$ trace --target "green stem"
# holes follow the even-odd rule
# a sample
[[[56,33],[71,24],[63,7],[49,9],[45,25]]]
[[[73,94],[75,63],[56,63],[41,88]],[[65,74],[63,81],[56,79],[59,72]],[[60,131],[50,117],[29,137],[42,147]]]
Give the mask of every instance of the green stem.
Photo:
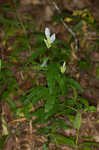
[[[79,134],[79,128],[76,133],[76,143],[75,141],[76,145],[76,150],[80,149],[79,148],[78,146]]]

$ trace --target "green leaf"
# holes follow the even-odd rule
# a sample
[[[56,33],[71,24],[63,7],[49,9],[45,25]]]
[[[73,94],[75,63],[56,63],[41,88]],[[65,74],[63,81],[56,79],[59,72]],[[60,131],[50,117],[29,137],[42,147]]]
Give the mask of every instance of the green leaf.
[[[71,123],[74,123],[74,119],[75,119],[73,115],[67,115],[69,120],[70,120]],[[70,114],[70,109],[65,110],[68,112],[69,111]],[[69,110],[67,111],[67,110]]]
[[[29,57],[28,62],[32,62],[34,60],[39,56],[45,53],[47,51],[45,49],[41,47],[41,48],[38,49]]]
[[[78,100],[88,108],[89,105],[87,100],[83,98],[81,98]]]
[[[51,126],[47,126],[43,128],[42,128],[37,131],[37,134],[48,134],[50,132],[51,128]]]
[[[57,65],[54,63],[50,63],[52,64],[48,65],[48,69],[46,73],[48,86],[49,90],[50,95],[51,94],[54,94],[55,93],[56,85],[56,77],[58,74]]]
[[[89,106],[89,109],[87,109],[91,112],[95,112],[96,111],[96,107],[94,106]]]
[[[32,104],[36,104],[35,103],[43,98],[47,97],[48,93],[48,89],[44,87],[33,87],[35,88],[31,88],[31,90],[30,90],[28,95],[22,98],[22,100],[24,104],[28,104],[28,103],[32,102]]]
[[[81,126],[82,120],[81,113],[79,112],[77,112],[75,119],[73,124],[74,128],[79,130]]]
[[[50,118],[51,120],[51,116],[56,115],[54,114],[58,113],[59,109],[56,104],[54,104],[52,109],[50,110],[52,111],[46,112],[44,114],[44,119],[47,120]]]
[[[97,143],[92,141],[90,142],[83,142],[83,144],[81,145],[88,146],[99,146],[99,143]]]
[[[82,19],[78,24],[77,23],[73,29],[73,31],[77,32],[80,28],[81,30],[81,28],[83,24],[82,23]]]
[[[49,149],[45,143],[43,145],[43,150],[49,150]]]
[[[72,128],[70,126],[66,124],[66,121],[61,119],[57,119],[55,123],[55,126],[63,130],[67,130]]]
[[[88,61],[80,60],[78,63],[80,70],[91,70],[92,66],[90,60],[87,59],[89,58],[86,58],[87,60]]]
[[[3,148],[4,142],[5,144],[6,139],[8,136],[6,134],[4,137],[3,135],[1,139],[0,140],[0,150],[4,149]]]
[[[45,105],[45,113],[47,113],[51,111],[54,107],[56,101],[56,97],[51,95],[50,94],[47,98],[47,101]]]
[[[4,40],[7,40],[8,37],[13,36],[14,36],[15,32],[15,27],[11,26],[12,27],[8,27],[6,30],[6,32],[4,36]]]
[[[10,104],[11,109],[14,110],[16,109],[16,105],[13,100],[9,95],[7,99],[9,106]]]
[[[17,25],[17,20],[15,19],[8,19],[4,17],[0,17],[0,23],[2,23],[6,25]]]
[[[17,37],[16,40],[20,42],[25,48],[29,48],[30,46],[29,39],[25,37]]]
[[[44,41],[48,49],[51,47],[51,43],[50,40],[46,39],[48,40],[44,39]]]
[[[77,92],[75,87],[73,87],[73,89],[74,97],[73,99],[76,103],[77,97],[78,97]]]
[[[58,90],[58,92],[61,92],[61,97],[63,94],[63,97],[66,93],[67,88],[66,90],[67,86],[66,88],[66,77],[62,75],[60,75],[59,71],[55,77],[56,80],[59,85]]]
[[[61,135],[56,133],[56,134],[51,135],[53,136],[55,141],[56,141],[57,144],[65,144],[71,146],[73,146],[74,148],[75,144],[74,140]]]
[[[41,124],[45,123],[46,121],[44,117],[45,116],[44,112],[44,108],[40,108],[36,110],[36,111],[31,114],[31,116],[36,116],[38,118],[34,121],[34,125],[37,121],[38,122]]]
[[[69,77],[66,77],[66,82],[68,83],[66,83],[70,88],[74,87],[80,91],[81,93],[81,85],[75,80]]]
[[[89,147],[84,147],[83,150],[93,150]]]
[[[11,4],[11,7],[8,7],[7,3],[2,3],[2,11],[6,12],[4,13],[13,12],[13,13],[17,11],[15,9],[14,6],[13,8]],[[15,1],[16,1],[17,0],[15,0]]]

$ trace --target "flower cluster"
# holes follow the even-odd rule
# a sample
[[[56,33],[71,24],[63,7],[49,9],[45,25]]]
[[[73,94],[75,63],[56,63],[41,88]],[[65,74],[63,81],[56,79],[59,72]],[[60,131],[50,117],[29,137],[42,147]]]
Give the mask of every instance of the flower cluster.
[[[50,36],[51,32],[50,34],[50,29],[49,28],[45,28],[45,33],[46,39],[44,39],[45,45],[46,43],[47,48],[50,48],[51,47],[53,42],[54,42],[56,37],[55,38],[55,33],[51,35]]]

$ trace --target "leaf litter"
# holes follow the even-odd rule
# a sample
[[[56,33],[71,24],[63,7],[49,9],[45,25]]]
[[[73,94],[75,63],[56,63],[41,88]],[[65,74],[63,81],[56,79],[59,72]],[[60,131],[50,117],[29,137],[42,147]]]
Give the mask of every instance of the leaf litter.
[[[0,132],[4,137],[5,131],[7,135],[8,135],[3,146],[3,150],[16,150],[20,149],[37,150],[43,150],[43,146],[46,142],[50,150],[71,150],[75,149],[71,147],[64,144],[60,145],[54,144],[53,142],[49,142],[49,139],[45,136],[47,135],[41,135],[37,134],[37,130],[38,131],[44,127],[49,126],[51,122],[49,120],[48,124],[42,125],[37,123],[37,124],[33,126],[32,123],[37,118],[33,117],[32,116],[31,121],[27,121],[26,117],[24,115],[19,118],[15,118],[13,113],[12,110],[14,107],[10,108],[8,103],[8,99],[5,99],[5,101],[0,103],[1,108],[2,108],[0,111],[1,117],[3,113],[3,122],[1,119]],[[83,38],[86,38],[86,42],[85,40],[84,43],[81,43],[82,47],[80,52],[78,52],[77,57],[75,53],[74,55],[73,53],[71,61],[72,62],[68,63],[69,69],[68,75],[69,73],[72,77],[77,79],[81,84],[83,88],[83,91],[82,96],[87,99],[88,99],[89,104],[92,105],[96,106],[98,110],[99,101],[99,94],[98,79],[95,73],[97,71],[99,55],[98,51],[99,47],[92,48],[96,50],[90,51],[88,49],[90,45],[90,42],[93,46],[94,40],[98,39],[97,38],[97,34],[95,33],[93,38],[93,32],[88,33],[88,35],[85,34]],[[84,142],[89,142],[89,143],[93,141],[97,143],[99,143],[99,111],[94,112],[87,112],[83,113],[82,118],[82,123],[81,125],[79,137],[86,137],[86,138],[80,138],[79,140],[80,144]],[[9,68],[13,73],[19,85],[22,89],[24,92],[19,91],[17,95],[13,94],[13,90],[11,95],[10,96],[14,101],[14,103],[18,106],[22,105],[18,102],[18,100],[22,94],[32,87],[33,83],[34,85],[44,84],[46,83],[45,79],[46,78],[39,75],[39,81],[34,72],[30,70],[29,69],[28,75],[25,75],[24,71],[16,73],[15,75],[17,69],[20,69],[20,62],[15,63],[13,59],[10,61],[16,64],[13,66],[15,67]],[[82,58],[82,60],[87,60],[86,56],[83,54],[87,53],[89,57],[91,55],[90,60],[92,64],[92,68],[88,70],[88,67],[86,70],[86,67],[82,69],[83,64],[81,61],[80,65],[81,69],[78,69],[77,62],[78,64],[78,57]],[[0,50],[1,52],[1,56],[6,62],[7,63],[8,58],[11,53],[11,49],[9,52],[9,46],[11,43],[10,44],[5,46],[1,44]],[[71,128],[73,129],[64,130],[64,131],[57,129],[58,134],[60,132],[63,137],[58,137],[59,140],[64,137],[69,137],[71,136],[75,137],[76,135],[75,129]],[[58,30],[57,28],[57,32],[61,33],[62,37],[66,37],[66,34],[64,34],[64,30],[60,31],[63,27],[62,24]],[[42,106],[42,101],[37,103],[34,108],[31,109],[30,112],[34,112],[34,109],[38,108]],[[55,28],[51,21],[50,25],[52,29],[52,30],[56,32],[55,29],[58,25],[56,22]],[[49,21],[48,23],[44,22],[44,21],[41,13],[41,17],[43,21],[41,31],[42,30],[44,29],[44,24],[48,24],[49,26]],[[68,122],[68,125],[71,125],[71,122],[66,117],[65,121]],[[93,144],[92,149],[97,150],[98,150],[97,146]],[[23,52],[26,57],[25,59],[27,59],[28,58],[26,52]],[[83,32],[89,31],[89,29],[85,29],[84,27]],[[6,123],[7,124],[7,128],[5,129],[4,125],[2,125]],[[92,137],[92,139],[87,139],[87,136],[88,137]],[[7,91],[6,87],[4,87],[4,91]],[[74,68],[75,72],[71,69],[70,68]],[[6,49],[6,51],[2,51],[2,49]],[[30,81],[35,80],[32,84],[32,82]],[[80,42],[83,42],[82,38]],[[81,33],[77,32],[79,33],[77,34],[83,34]],[[1,135],[0,139],[2,139]]]

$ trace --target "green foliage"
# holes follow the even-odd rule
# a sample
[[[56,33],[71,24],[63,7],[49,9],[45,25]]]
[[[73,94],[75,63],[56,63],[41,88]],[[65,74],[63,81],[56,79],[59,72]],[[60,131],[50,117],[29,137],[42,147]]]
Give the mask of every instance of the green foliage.
[[[0,150],[4,149],[3,148],[3,146],[6,140],[7,136],[2,136],[2,139],[0,141]]]
[[[75,147],[74,139],[71,139],[56,133],[57,134],[53,134],[51,135],[53,142],[55,142],[57,144],[64,144],[72,146],[70,147]]]
[[[84,142],[83,145],[88,146],[99,146],[99,143],[93,142]]]
[[[85,60],[80,59],[80,61],[78,61],[78,65],[80,70],[92,70],[92,64],[90,58],[87,54],[83,54],[85,55]]]
[[[99,64],[98,67],[96,69],[96,77],[99,78]]]
[[[43,105],[42,115],[44,115],[44,117],[41,116],[40,118],[43,120],[48,120],[49,118],[50,117],[54,115],[58,112],[61,112],[61,108],[60,106],[58,107],[61,103],[61,96],[67,97],[67,92],[68,94],[69,89],[74,88],[80,90],[81,90],[81,88],[79,84],[74,80],[61,74],[59,68],[59,64],[53,63],[49,64],[46,70],[44,71],[46,76],[47,86],[48,87],[36,87],[32,88],[26,93],[28,93],[24,98],[23,96],[22,100],[25,106],[30,103],[35,104],[39,101],[42,100],[44,101],[44,107]],[[63,106],[69,106],[66,104],[68,103],[64,101]]]
[[[0,72],[1,70],[1,64],[2,66],[1,58],[0,60]]]
[[[82,149],[84,150],[93,150],[89,147],[85,147],[85,148]]]
[[[43,145],[43,150],[49,150],[49,149],[45,143]]]
[[[75,119],[73,124],[74,128],[79,130],[80,128],[82,123],[82,119],[81,114],[80,112],[77,112]]]

